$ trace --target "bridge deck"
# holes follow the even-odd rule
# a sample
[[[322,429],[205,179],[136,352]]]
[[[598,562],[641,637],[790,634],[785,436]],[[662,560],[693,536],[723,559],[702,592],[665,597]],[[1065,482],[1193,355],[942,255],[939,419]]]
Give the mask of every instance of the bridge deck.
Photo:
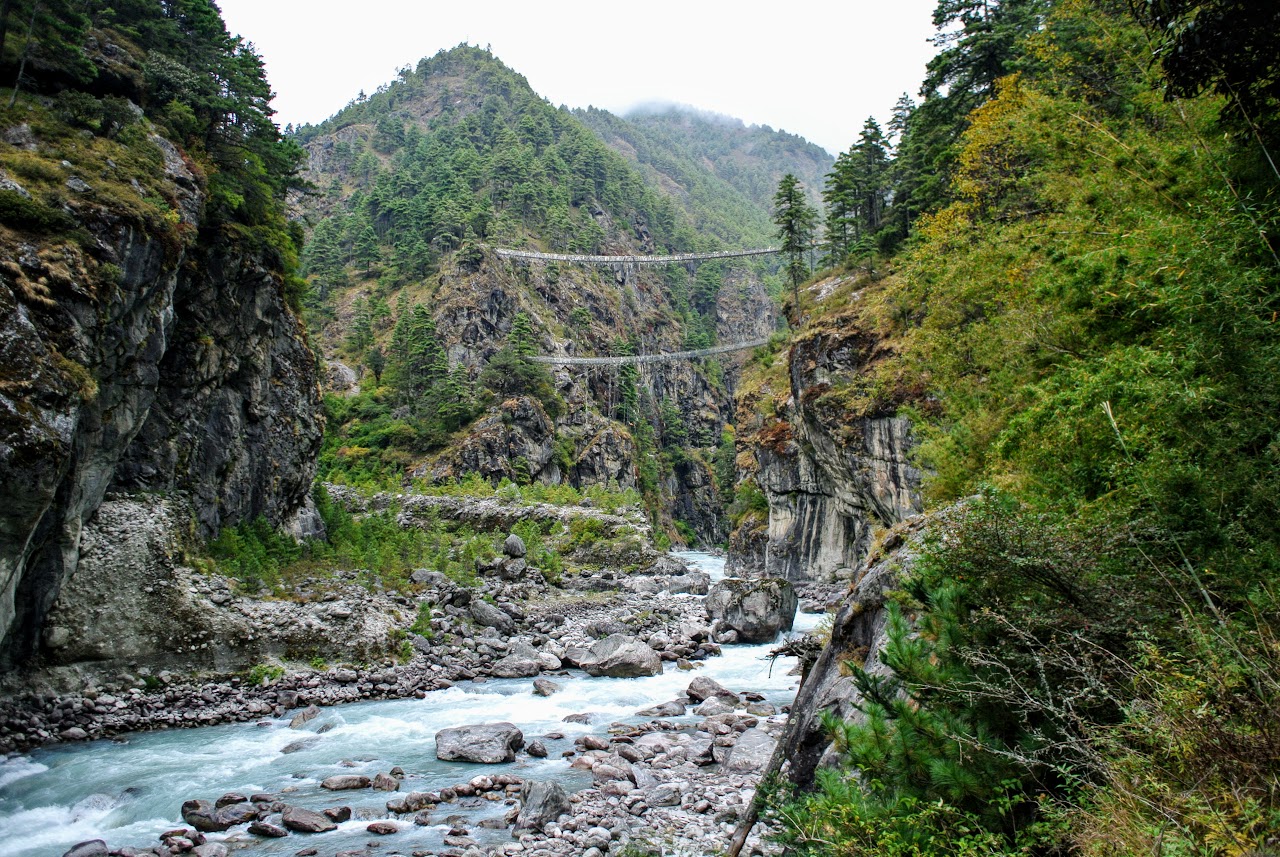
[[[701,357],[727,353],[753,348],[768,343],[769,337],[693,350],[669,353],[604,357],[583,357],[533,356],[526,358],[533,362],[558,365],[595,366],[615,366],[691,360]]]
[[[493,248],[493,252],[500,257],[606,265],[619,264],[665,264],[774,254],[780,252],[777,248],[767,248],[667,255],[590,255],[545,253],[504,248]]]

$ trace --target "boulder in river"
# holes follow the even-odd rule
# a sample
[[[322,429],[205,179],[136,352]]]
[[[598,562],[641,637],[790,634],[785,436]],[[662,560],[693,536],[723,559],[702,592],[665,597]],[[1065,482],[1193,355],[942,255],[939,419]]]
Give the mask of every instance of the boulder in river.
[[[282,822],[284,827],[294,832],[313,833],[328,832],[336,829],[337,825],[331,820],[326,815],[299,807],[286,806],[282,814]]]
[[[516,751],[525,745],[523,734],[516,726],[508,722],[487,723],[445,729],[438,732],[435,737],[437,758],[443,761],[459,761],[489,764],[505,763],[514,760]]]
[[[259,820],[250,824],[247,832],[267,838],[280,838],[288,836],[287,830],[265,821]]]
[[[99,839],[95,839],[78,843],[66,852],[62,857],[107,857],[109,850],[105,842]]]
[[[527,782],[523,786],[521,791],[522,805],[515,823],[513,836],[524,830],[541,830],[548,824],[557,820],[560,815],[572,814],[572,806],[569,796],[559,783],[552,781]]]
[[[794,589],[789,581],[779,578],[748,580],[730,578],[720,581],[711,588],[706,600],[706,608],[717,630],[721,632],[736,632],[738,640],[745,643],[765,643],[773,641],[780,632],[791,630],[798,602]]]
[[[714,680],[705,676],[698,676],[691,681],[685,692],[690,699],[696,702],[702,702],[713,697],[721,697],[733,703],[737,703],[739,699],[738,695],[724,687]]]
[[[225,829],[254,821],[261,815],[253,805],[246,803],[239,804],[229,805],[217,810],[214,816],[215,821],[220,825],[228,825]]]
[[[552,695],[563,688],[556,682],[549,679],[539,678],[533,682],[533,694],[546,697]]]
[[[372,782],[367,776],[359,775],[336,775],[324,779],[321,783],[321,787],[327,790],[333,791],[359,789],[369,788]]]
[[[542,666],[538,660],[537,660],[518,653],[505,656],[494,663],[491,668],[493,675],[500,678],[524,678],[538,675],[542,671]]]
[[[220,832],[228,829],[234,824],[229,821],[218,819],[218,812],[211,801],[204,800],[188,800],[181,805],[181,816],[185,822],[201,832]]]
[[[634,637],[621,634],[611,634],[592,646],[586,658],[579,661],[579,666],[591,676],[624,677],[634,677],[658,675],[663,671],[661,658],[647,644]]]

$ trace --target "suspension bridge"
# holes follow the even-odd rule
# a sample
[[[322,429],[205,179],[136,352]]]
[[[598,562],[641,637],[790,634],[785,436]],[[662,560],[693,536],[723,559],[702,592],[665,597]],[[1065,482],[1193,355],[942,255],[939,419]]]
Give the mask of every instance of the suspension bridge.
[[[777,254],[781,251],[777,248],[765,248],[665,255],[604,255],[560,254],[502,248],[492,248],[495,255],[510,259],[522,259],[596,265],[676,264],[690,262]]]
[[[637,355],[627,355],[604,357],[547,356],[543,355],[527,357],[530,361],[545,364],[579,366],[615,366],[670,362],[693,359],[744,350],[760,346],[769,342],[769,336],[750,340],[686,351]]]
[[[588,265],[604,265],[615,266],[675,264],[720,259],[769,255],[781,252],[779,248],[764,248],[661,255],[613,255],[561,254],[493,247],[492,252],[500,258],[560,262]],[[649,354],[596,357],[538,355],[527,357],[532,362],[563,366],[621,366],[682,361],[746,350],[766,344],[770,338],[763,337],[744,341],[685,351]]]

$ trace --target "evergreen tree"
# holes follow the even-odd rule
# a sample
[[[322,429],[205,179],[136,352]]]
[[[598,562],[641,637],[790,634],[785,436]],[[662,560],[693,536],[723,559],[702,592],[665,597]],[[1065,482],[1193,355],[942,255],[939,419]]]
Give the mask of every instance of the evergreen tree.
[[[366,356],[365,365],[374,376],[375,382],[375,386],[381,386],[383,373],[386,367],[386,356],[381,346],[375,345],[369,349]]]
[[[538,400],[553,420],[563,412],[563,402],[557,392],[551,374],[544,365],[527,359],[539,352],[538,341],[529,316],[521,311],[514,318],[505,346],[491,357],[480,377],[480,381],[484,386],[503,397],[527,395]]]
[[[793,295],[793,324],[798,327],[801,321],[799,283],[808,276],[809,270],[804,257],[812,242],[817,213],[808,203],[797,178],[788,172],[781,180],[774,198],[774,221],[778,228],[777,236],[782,242],[781,250],[787,257],[787,272],[791,283]]]

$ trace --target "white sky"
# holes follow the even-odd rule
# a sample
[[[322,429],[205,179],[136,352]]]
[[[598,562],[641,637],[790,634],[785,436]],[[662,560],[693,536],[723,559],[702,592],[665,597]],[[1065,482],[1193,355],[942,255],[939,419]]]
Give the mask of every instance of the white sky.
[[[619,113],[645,101],[682,103],[798,134],[836,154],[851,146],[869,114],[885,123],[900,93],[916,93],[930,55],[931,14],[937,0],[736,0],[632,0],[541,0],[217,0],[229,30],[254,43],[266,64],[279,124],[321,121],[338,111],[362,89],[368,94],[393,79],[398,68],[464,42],[490,48],[500,60],[527,78],[535,91],[556,105],[595,106]]]

